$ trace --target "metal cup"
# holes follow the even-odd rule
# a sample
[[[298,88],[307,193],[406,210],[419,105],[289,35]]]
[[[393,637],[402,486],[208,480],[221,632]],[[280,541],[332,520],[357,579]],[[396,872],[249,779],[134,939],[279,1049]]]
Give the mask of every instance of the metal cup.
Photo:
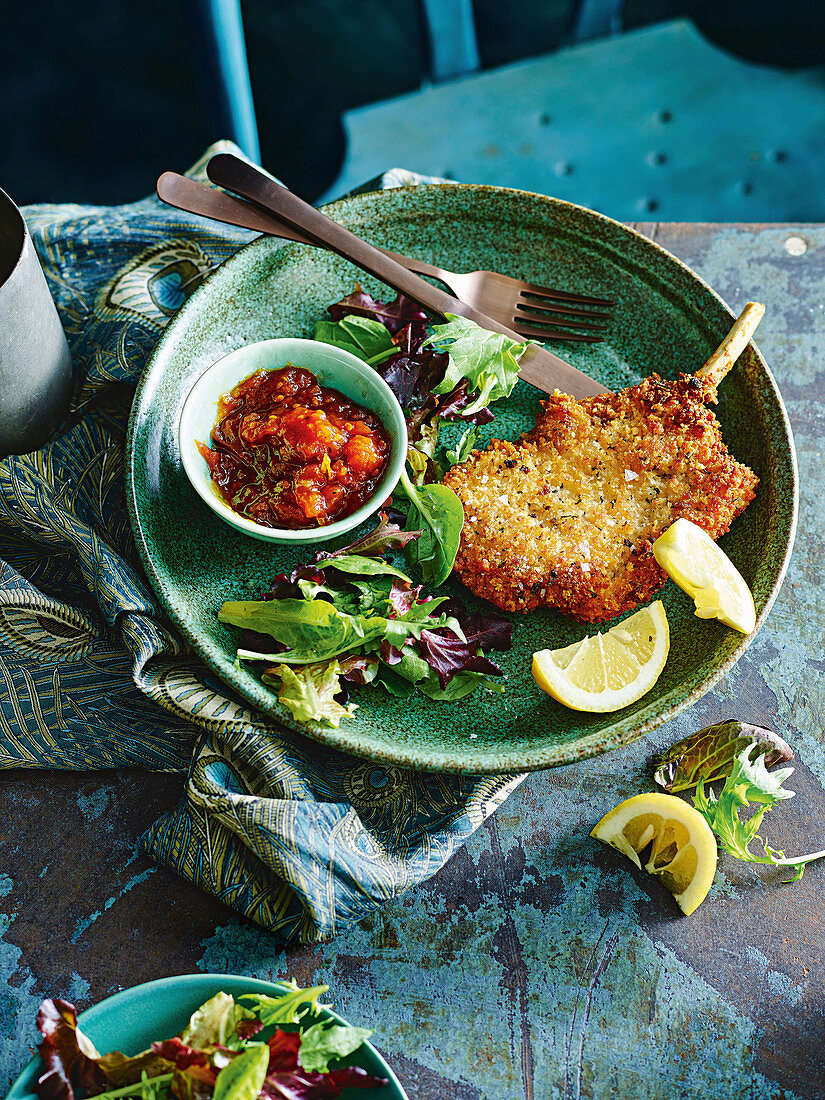
[[[71,362],[68,344],[24,219],[10,198],[0,189],[0,457],[36,450],[47,441],[66,413],[71,395]]]

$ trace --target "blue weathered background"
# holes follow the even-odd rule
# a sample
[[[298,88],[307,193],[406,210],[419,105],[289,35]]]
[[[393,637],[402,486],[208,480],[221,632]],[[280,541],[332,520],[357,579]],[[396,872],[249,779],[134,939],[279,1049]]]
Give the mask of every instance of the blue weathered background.
[[[749,298],[769,303],[759,342],[782,388],[796,434],[802,490],[799,533],[787,580],[764,629],[726,680],[678,720],[633,745],[598,759],[530,776],[482,831],[430,882],[326,946],[283,949],[272,936],[228,913],[218,902],[134,855],[141,829],[177,799],[182,779],[125,772],[105,776],[16,772],[2,776],[0,979],[0,1090],[28,1059],[38,1002],[45,995],[62,995],[84,1007],[119,988],[170,973],[205,970],[329,983],[341,1012],[376,1029],[375,1044],[388,1056],[413,1100],[601,1100],[610,1096],[663,1100],[817,1100],[825,1096],[825,938],[822,901],[825,865],[812,865],[800,883],[781,886],[780,875],[723,857],[711,896],[691,918],[683,918],[659,884],[587,836],[593,823],[620,799],[649,788],[648,763],[652,750],[712,721],[735,716],[775,728],[797,749],[796,797],[767,818],[764,832],[790,854],[821,848],[825,839],[825,685],[823,681],[825,517],[823,354],[825,347],[825,229],[810,226],[732,227],[648,226],[658,241],[692,264],[737,309]]]

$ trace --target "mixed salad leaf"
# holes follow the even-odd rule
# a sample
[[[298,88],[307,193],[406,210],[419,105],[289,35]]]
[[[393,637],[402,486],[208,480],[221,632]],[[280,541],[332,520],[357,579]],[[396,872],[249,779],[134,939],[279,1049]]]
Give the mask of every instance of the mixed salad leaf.
[[[743,861],[789,867],[795,872],[789,882],[801,880],[806,864],[825,857],[825,850],[798,857],[788,858],[783,851],[774,849],[757,833],[765,814],[778,802],[794,797],[794,792],[783,787],[784,782],[796,769],[786,768],[772,773],[768,771],[765,759],[765,742],[749,744],[734,760],[732,769],[718,797],[711,790],[705,791],[705,779],[700,779],[693,801],[695,808],[703,815],[726,852]],[[740,816],[740,808],[750,808],[750,802],[761,808],[744,821]],[[751,850],[751,845],[758,840],[763,852]]]
[[[446,324],[430,325],[424,311],[401,293],[391,302],[376,301],[357,284],[353,293],[328,307],[329,317],[316,322],[314,338],[344,348],[375,367],[393,391],[406,412],[411,441],[418,442],[426,428],[443,419],[483,424],[494,419],[488,405],[511,394],[518,377],[518,359],[529,345],[488,330],[465,318],[448,313]]]
[[[794,872],[791,882],[801,878],[806,864],[825,857],[825,850],[798,857],[786,857],[783,851],[772,848],[759,833],[765,814],[778,803],[795,796],[782,785],[794,772],[794,768],[784,768],[771,773],[768,769],[777,763],[794,759],[793,749],[771,730],[734,720],[729,720],[705,728],[674,743],[669,749],[653,757],[655,782],[669,792],[680,791],[695,787],[693,805],[706,820],[721,847],[733,857],[748,862],[790,867]],[[726,780],[718,796],[705,785],[721,779]],[[741,810],[755,810],[747,818],[742,819]],[[753,848],[758,840],[761,849]]]
[[[793,759],[794,753],[788,744],[771,730],[736,720],[728,720],[704,728],[678,741],[663,753],[654,756],[654,781],[667,792],[676,792],[696,787],[700,780],[707,782],[723,779],[730,774],[735,759],[746,747],[757,744],[763,746],[765,767]]]
[[[499,617],[471,615],[459,601],[430,596],[384,556],[392,549],[417,543],[421,532],[404,532],[382,512],[377,528],[348,547],[317,553],[312,562],[276,577],[257,601],[226,601],[219,612],[219,620],[244,630],[237,653],[239,660],[261,662],[263,682],[277,688],[279,701],[300,721],[321,721],[335,728],[358,706],[348,698],[350,685],[379,682],[394,696],[407,696],[416,690],[433,699],[460,699],[479,687],[501,692],[502,669],[485,655],[485,649],[507,650],[511,643],[511,622]]]
[[[477,434],[471,429],[494,419],[488,405],[512,392],[518,378],[518,360],[529,345],[486,330],[466,318],[447,313],[445,324],[428,326],[427,315],[414,302],[400,294],[390,303],[376,300],[356,285],[354,292],[328,308],[329,317],[316,322],[315,338],[350,351],[375,368],[394,392],[406,415],[409,440],[407,471],[400,484],[408,503],[407,530],[422,530],[422,538],[408,550],[411,561],[420,567],[425,582],[438,586],[451,572],[458,548],[464,515],[460,502],[451,489],[439,484],[446,469],[469,458]],[[451,448],[439,444],[439,428],[442,421],[464,421],[468,426],[457,445]]]
[[[348,697],[353,686],[378,683],[394,696],[404,697],[416,691],[436,700],[458,700],[479,687],[502,693],[502,670],[484,651],[510,647],[510,622],[491,616],[467,634],[471,617],[455,600],[447,612],[444,596],[423,595],[422,587],[386,558],[388,553],[402,548],[426,585],[438,588],[449,577],[458,551],[464,520],[463,506],[454,492],[440,482],[446,469],[470,457],[479,426],[493,420],[488,404],[511,393],[518,378],[518,358],[527,346],[449,314],[445,324],[428,326],[427,314],[403,294],[388,302],[378,301],[357,285],[353,292],[327,308],[329,316],[317,321],[314,338],[343,348],[367,362],[386,380],[405,412],[410,445],[395,501],[404,509],[393,519],[384,511],[376,529],[344,548],[316,553],[312,561],[276,577],[257,600],[225,601],[218,619],[243,630],[237,660],[259,662],[263,682],[277,689],[279,701],[300,721],[320,721],[336,729],[358,706]],[[452,420],[465,422],[464,432],[451,448],[439,443],[439,424]]]
[[[511,394],[518,379],[518,359],[526,350],[529,344],[513,340],[505,335],[484,329],[469,319],[446,313],[447,323],[433,327],[432,335],[425,342],[425,346],[433,345],[448,354],[448,363],[443,380],[433,389],[436,394],[451,393],[461,382],[466,380],[468,394],[473,398],[463,412],[464,419],[484,408],[494,401]]]
[[[359,1066],[330,1066],[352,1055],[373,1032],[317,1018],[319,999],[328,986],[303,989],[291,982],[289,990],[277,998],[252,992],[241,997],[242,1005],[227,993],[219,993],[199,1008],[179,1036],[152,1042],[150,1049],[130,1057],[118,1051],[101,1055],[78,1027],[74,1005],[56,998],[43,1001],[36,1022],[43,1039],[38,1049],[42,1066],[35,1090],[40,1100],[74,1100],[78,1089],[87,1099],[110,1100],[126,1096],[150,1100],[333,1100],[346,1088],[377,1088],[386,1085],[386,1079],[372,1076]]]

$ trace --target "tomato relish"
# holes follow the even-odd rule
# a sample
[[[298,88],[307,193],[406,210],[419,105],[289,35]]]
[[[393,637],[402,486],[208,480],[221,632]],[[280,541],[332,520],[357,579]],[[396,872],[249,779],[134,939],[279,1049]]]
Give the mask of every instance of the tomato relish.
[[[217,419],[211,433],[212,448],[197,443],[222,498],[236,512],[260,524],[273,528],[298,529],[324,526],[352,514],[368,500],[386,469],[390,451],[389,435],[377,417],[336,390],[321,386],[312,372],[289,364],[282,368],[256,371],[220,399]]]

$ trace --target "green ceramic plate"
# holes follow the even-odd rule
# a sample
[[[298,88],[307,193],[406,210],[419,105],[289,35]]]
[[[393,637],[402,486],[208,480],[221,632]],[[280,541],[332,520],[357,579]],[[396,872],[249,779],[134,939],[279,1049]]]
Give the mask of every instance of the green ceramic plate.
[[[153,1041],[179,1034],[196,1008],[222,990],[236,997],[248,992],[257,992],[275,996],[283,993],[284,987],[278,984],[237,975],[197,974],[167,977],[122,991],[79,1014],[78,1019],[82,1029],[101,1053],[116,1050],[132,1055],[148,1048]],[[388,1085],[379,1089],[343,1090],[341,1100],[408,1100],[407,1095],[390,1068],[375,1048],[366,1042],[356,1053],[343,1061],[363,1067],[371,1074],[388,1079]],[[14,1082],[6,1100],[21,1100],[31,1097],[39,1073],[40,1061],[36,1055]],[[319,1019],[332,1019],[339,1023],[347,1022],[330,1010],[319,1014]]]
[[[696,619],[691,601],[670,583],[663,592],[673,640],[668,663],[655,688],[638,702],[612,715],[585,715],[556,704],[536,687],[529,671],[532,652],[565,644],[582,637],[586,628],[549,610],[515,618],[514,647],[500,657],[508,678],[505,695],[475,693],[456,707],[418,697],[396,700],[379,688],[360,690],[358,712],[339,729],[297,724],[251,670],[234,666],[236,632],[219,624],[215,614],[224,600],[249,597],[275,574],[296,565],[300,552],[263,545],[230,530],[197,498],[182,471],[176,441],[176,424],[187,389],[208,365],[240,344],[273,337],[310,335],[316,318],[358,280],[375,294],[382,288],[343,260],[311,247],[259,239],[230,259],[194,294],[167,329],[147,367],[134,403],[128,439],[127,490],[136,540],[150,580],[171,617],[208,665],[253,705],[312,738],[377,761],[437,771],[491,773],[553,766],[613,749],[656,727],[701,696],[733,665],[751,640],[717,623]],[[588,348],[565,347],[564,356],[614,390],[655,370],[666,376],[697,370],[730,327],[731,314],[714,292],[683,264],[644,237],[603,216],[557,200],[511,190],[449,184],[384,191],[340,201],[329,208],[335,218],[372,242],[458,270],[489,268],[537,282],[611,296],[617,305],[608,340]],[[789,559],[796,519],[797,479],[792,437],[780,396],[762,357],[750,348],[723,384],[718,413],[731,452],[754,468],[761,479],[757,498],[721,543],[753,589],[760,626],[776,595]],[[508,402],[495,405],[496,420],[486,432],[512,439],[535,421],[540,393],[521,382]],[[454,580],[445,587],[474,602]]]

